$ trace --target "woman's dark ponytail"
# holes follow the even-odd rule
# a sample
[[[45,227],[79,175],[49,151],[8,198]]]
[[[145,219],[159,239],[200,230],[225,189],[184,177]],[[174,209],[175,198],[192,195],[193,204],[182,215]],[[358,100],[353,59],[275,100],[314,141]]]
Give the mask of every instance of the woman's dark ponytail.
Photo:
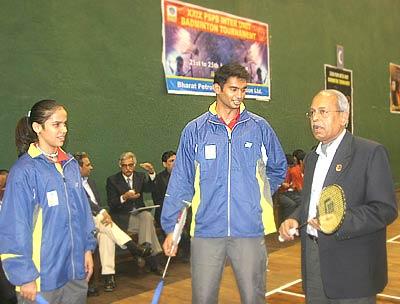
[[[56,110],[60,108],[65,108],[63,105],[59,104],[54,100],[42,100],[34,104],[34,105],[27,115],[21,118],[18,122],[15,131],[15,143],[17,149],[18,157],[27,152],[31,143],[37,142],[38,140],[37,134],[33,131],[32,124],[35,122],[43,126],[45,123]]]

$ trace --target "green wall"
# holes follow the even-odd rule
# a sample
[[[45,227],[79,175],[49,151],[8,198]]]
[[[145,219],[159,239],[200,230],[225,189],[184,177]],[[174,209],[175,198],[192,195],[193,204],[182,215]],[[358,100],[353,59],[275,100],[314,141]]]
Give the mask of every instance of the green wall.
[[[139,161],[152,161],[161,170],[160,156],[163,151],[176,148],[181,130],[187,122],[205,111],[213,99],[208,97],[167,95],[161,61],[162,44],[161,27],[161,6],[159,0],[35,1],[12,1],[0,0],[0,97],[1,101],[0,122],[0,167],[10,167],[15,159],[14,130],[17,119],[26,113],[37,99],[54,98],[66,105],[69,111],[69,140],[65,147],[69,152],[88,151],[96,168],[93,174],[104,196],[105,178],[118,170],[117,159],[122,151],[131,150],[137,154]],[[399,25],[400,1],[396,0],[206,0],[192,0],[191,3],[268,23],[270,27],[270,50],[272,98],[270,102],[248,100],[247,107],[268,120],[276,130],[286,151],[302,148],[308,150],[314,143],[304,113],[308,108],[313,95],[323,87],[323,64],[336,64],[336,43],[345,47],[345,67],[353,70],[354,94],[354,122],[355,134],[382,142],[389,150],[396,184],[400,186],[400,143],[398,133],[400,126],[400,115],[390,114],[388,108],[389,85],[388,62],[400,63],[400,29]]]

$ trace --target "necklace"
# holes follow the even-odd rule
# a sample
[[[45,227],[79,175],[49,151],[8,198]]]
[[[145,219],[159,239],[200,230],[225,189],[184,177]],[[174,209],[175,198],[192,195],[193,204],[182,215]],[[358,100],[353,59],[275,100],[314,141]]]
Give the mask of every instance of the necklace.
[[[56,152],[52,153],[48,153],[42,150],[39,146],[40,145],[36,145],[37,147],[42,153],[43,154],[47,157],[53,159],[58,157],[58,150],[57,148]]]

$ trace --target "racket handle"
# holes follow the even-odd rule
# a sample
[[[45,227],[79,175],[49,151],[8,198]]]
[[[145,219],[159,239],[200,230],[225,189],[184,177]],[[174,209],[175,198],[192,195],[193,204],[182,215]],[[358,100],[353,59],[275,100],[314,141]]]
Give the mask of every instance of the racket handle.
[[[289,235],[291,236],[295,235],[298,229],[299,228],[292,228],[290,229],[289,230]],[[280,234],[278,237],[278,239],[280,242],[284,242],[285,241]]]

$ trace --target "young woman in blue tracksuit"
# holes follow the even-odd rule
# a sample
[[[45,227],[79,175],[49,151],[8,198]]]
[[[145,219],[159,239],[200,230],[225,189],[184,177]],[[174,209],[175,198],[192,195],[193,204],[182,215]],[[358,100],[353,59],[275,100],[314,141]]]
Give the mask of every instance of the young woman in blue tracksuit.
[[[78,164],[74,158],[61,149],[67,135],[67,113],[65,107],[52,100],[43,100],[36,103],[26,117],[21,118],[16,127],[16,142],[19,158],[10,170],[0,216],[0,252],[4,270],[11,283],[17,286],[18,303],[35,303],[36,296],[39,292],[50,304],[58,303],[69,304],[86,303],[87,283],[93,271],[92,251],[95,249],[96,243],[93,233],[94,227],[86,195],[82,186]]]

